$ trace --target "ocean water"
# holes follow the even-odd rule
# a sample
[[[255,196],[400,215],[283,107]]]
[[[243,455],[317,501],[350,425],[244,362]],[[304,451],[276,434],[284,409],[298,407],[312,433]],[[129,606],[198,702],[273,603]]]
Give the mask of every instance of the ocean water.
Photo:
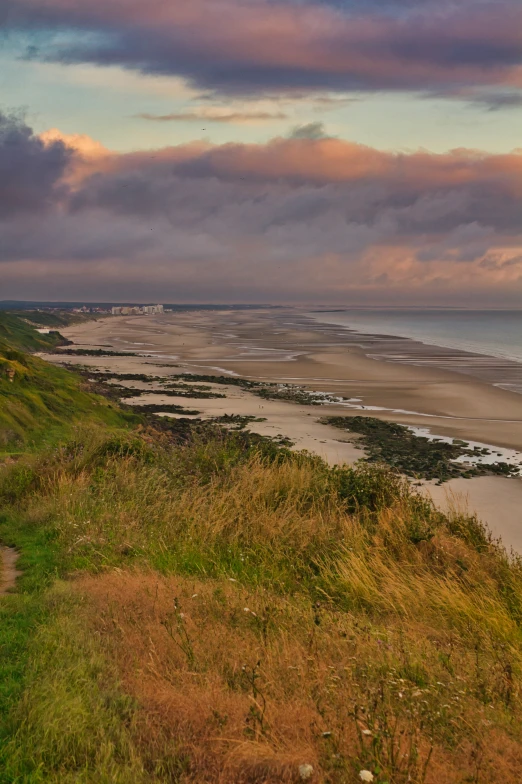
[[[510,310],[404,309],[347,309],[342,311],[316,312],[310,314],[318,321],[343,326],[364,334],[379,334],[409,338],[427,344],[445,347],[499,358],[522,364],[522,310]]]

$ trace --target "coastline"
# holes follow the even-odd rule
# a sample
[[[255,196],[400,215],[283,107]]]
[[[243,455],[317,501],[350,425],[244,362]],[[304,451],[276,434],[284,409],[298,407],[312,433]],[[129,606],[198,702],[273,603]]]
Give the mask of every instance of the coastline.
[[[334,393],[357,403],[305,406],[279,401],[263,401],[246,391],[227,386],[227,398],[218,400],[180,399],[182,403],[202,411],[205,416],[227,413],[264,417],[267,421],[252,423],[249,428],[261,434],[289,436],[297,448],[317,453],[331,463],[353,462],[364,454],[353,444],[355,440],[316,420],[325,415],[369,415],[386,420],[430,429],[432,433],[522,451],[522,395],[496,387],[471,375],[433,366],[405,364],[368,357],[364,348],[338,326],[317,324],[295,309],[280,311],[194,311],[150,317],[113,317],[64,329],[64,335],[85,348],[111,347],[142,354],[122,357],[48,356],[53,361],[66,361],[121,373],[176,374],[183,372],[234,376],[299,385],[309,390]],[[494,536],[502,536],[506,545],[522,552],[522,479],[490,476],[464,480],[452,480],[441,487],[426,487],[440,506],[448,503],[446,496],[467,494],[469,506],[491,527]],[[158,395],[140,397],[141,403],[155,402]]]
[[[362,348],[368,358],[406,365],[433,367],[458,373],[468,375],[497,387],[522,394],[522,354],[515,356],[516,351],[512,348],[511,352],[504,347],[487,345],[481,345],[479,341],[472,345],[463,340],[452,338],[443,331],[439,336],[424,334],[422,328],[415,334],[415,330],[406,329],[403,335],[392,331],[395,325],[399,331],[399,325],[373,322],[357,324],[357,317],[352,321],[351,315],[332,317],[333,312],[322,311],[320,315],[314,311],[307,314],[320,325],[343,330],[347,341]]]

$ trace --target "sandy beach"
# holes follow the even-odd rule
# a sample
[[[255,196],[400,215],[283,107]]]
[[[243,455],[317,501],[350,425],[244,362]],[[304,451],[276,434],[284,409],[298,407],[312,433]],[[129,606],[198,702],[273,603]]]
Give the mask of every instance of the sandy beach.
[[[52,361],[65,361],[119,373],[145,373],[153,375],[174,375],[183,372],[233,376],[298,385],[312,391],[327,392],[344,398],[343,402],[317,406],[262,399],[238,387],[219,387],[227,398],[193,399],[158,396],[162,393],[141,396],[136,402],[178,402],[211,417],[226,413],[263,417],[266,421],[251,423],[250,429],[265,435],[283,435],[293,440],[295,449],[305,449],[320,455],[331,464],[352,463],[364,454],[356,447],[357,438],[316,421],[322,416],[355,414],[427,428],[434,434],[476,441],[484,444],[522,452],[522,395],[493,386],[482,378],[437,366],[437,347],[422,346],[423,357],[433,355],[433,361],[415,365],[368,358],[363,347],[345,329],[319,322],[300,310],[280,309],[217,311],[183,311],[154,316],[110,317],[70,327],[62,333],[77,345],[89,349],[104,348],[137,353],[141,356],[94,357],[84,356],[45,356]],[[439,505],[466,502],[508,546],[522,552],[522,479],[487,476],[470,479],[454,479],[441,486],[427,488]],[[459,367],[459,352],[452,352],[452,367]],[[462,354],[462,369],[467,369],[466,357]]]

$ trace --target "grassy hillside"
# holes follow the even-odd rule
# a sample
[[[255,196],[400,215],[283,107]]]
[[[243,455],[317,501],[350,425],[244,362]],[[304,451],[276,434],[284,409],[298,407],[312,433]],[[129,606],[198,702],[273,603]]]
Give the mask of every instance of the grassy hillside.
[[[76,422],[87,416],[111,424],[121,424],[123,420],[101,397],[95,396],[84,390],[81,382],[76,376],[61,368],[56,367],[25,352],[50,350],[63,341],[59,334],[41,334],[21,317],[8,313],[0,313],[0,452],[19,450],[23,444],[51,442],[59,432],[65,432]],[[48,314],[52,321],[55,317]]]
[[[10,349],[32,352],[49,350],[65,341],[57,332],[53,334],[42,334],[38,333],[34,325],[29,322],[29,313],[20,316],[13,313],[5,312],[0,312],[0,351]],[[51,324],[53,325],[43,324],[41,325],[54,330],[63,325]],[[39,321],[33,323],[40,325]]]

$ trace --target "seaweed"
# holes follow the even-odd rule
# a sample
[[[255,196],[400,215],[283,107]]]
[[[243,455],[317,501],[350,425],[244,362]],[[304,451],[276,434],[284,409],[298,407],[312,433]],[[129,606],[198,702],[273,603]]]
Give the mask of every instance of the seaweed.
[[[460,477],[469,478],[475,476],[496,474],[506,476],[516,473],[517,469],[504,462],[498,462],[491,464],[468,464],[455,461],[460,457],[466,456],[471,458],[489,451],[477,448],[471,450],[466,442],[458,441],[451,443],[430,440],[425,437],[416,435],[406,426],[372,417],[354,416],[333,416],[323,418],[321,422],[361,435],[360,443],[367,451],[366,461],[373,463],[385,463],[410,477],[430,480],[435,479],[442,483],[452,478]]]
[[[193,409],[187,409],[182,406],[174,404],[154,404],[132,405],[126,404],[126,407],[131,409],[137,413],[141,413],[164,414],[169,413],[182,414],[188,416],[195,416],[201,414],[200,411]]]

